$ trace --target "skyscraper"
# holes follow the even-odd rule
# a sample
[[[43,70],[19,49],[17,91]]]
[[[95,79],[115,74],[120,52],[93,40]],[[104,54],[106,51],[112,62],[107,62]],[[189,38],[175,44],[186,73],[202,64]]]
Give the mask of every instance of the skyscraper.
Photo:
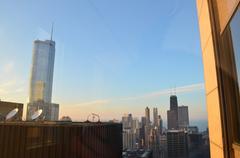
[[[178,105],[177,96],[175,95],[171,95],[170,98],[170,110],[167,111],[167,117],[168,125],[168,129],[178,129]]]
[[[144,126],[145,140],[145,147],[148,148],[149,148],[150,144],[149,140],[150,142],[149,136],[150,138],[150,110],[147,106],[145,109],[146,124],[145,128]]]
[[[167,142],[168,158],[187,158],[188,156],[188,148],[187,139],[187,135],[184,131],[178,130],[169,130],[167,133]]]
[[[143,148],[145,145],[145,133],[146,119],[145,117],[141,117],[141,121],[140,136],[140,146]]]
[[[43,111],[44,118],[47,120],[56,120],[58,117],[59,105],[57,104],[52,104],[52,93],[53,75],[54,69],[55,47],[55,43],[52,39],[43,41],[39,40],[35,40],[33,44],[33,57],[31,73],[30,88],[29,102],[27,112],[27,119],[30,120],[34,112],[39,109],[42,109]]]
[[[123,129],[128,128],[129,127],[128,116],[126,113],[122,118],[122,125]]]
[[[132,149],[136,148],[136,134],[134,133],[133,132],[131,129],[124,129],[123,132],[122,136],[123,140],[123,149]]]
[[[55,48],[55,42],[51,40],[42,41],[38,40],[34,40],[33,53],[33,59],[31,75],[30,88],[30,102],[35,102],[40,100],[45,102],[47,103],[51,103],[52,96],[52,92],[53,74],[54,68]]]
[[[127,129],[132,128],[133,121],[132,114],[125,114],[122,118],[123,129]]]
[[[132,127],[133,123],[133,119],[132,114],[128,114],[128,124],[129,128],[133,128],[133,125]]]
[[[153,124],[156,128],[157,127],[159,126],[158,121],[158,109],[157,108],[153,108]]]
[[[139,122],[138,118],[133,118],[132,122],[132,126],[133,130],[139,129],[140,128],[139,123]]]
[[[132,115],[133,114],[126,114],[122,117],[123,137],[123,149],[130,149],[137,148],[139,143],[139,138],[138,140],[140,133],[139,126],[139,122],[137,118],[133,118]]]
[[[158,114],[158,118],[159,130],[160,134],[162,134],[163,130],[163,121],[160,114],[159,116]]]
[[[145,109],[146,125],[146,126],[150,126],[150,110],[147,106]]]
[[[187,128],[189,125],[189,119],[188,106],[179,106],[178,109],[178,127],[181,128]]]

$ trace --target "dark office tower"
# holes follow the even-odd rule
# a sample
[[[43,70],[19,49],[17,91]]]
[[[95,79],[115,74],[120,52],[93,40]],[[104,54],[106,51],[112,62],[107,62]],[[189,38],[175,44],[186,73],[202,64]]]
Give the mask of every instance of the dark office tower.
[[[142,116],[141,121],[140,136],[140,145],[139,143],[140,148],[143,148],[145,145],[145,133],[146,119],[147,118],[143,117]]]
[[[177,96],[175,95],[171,95],[170,98],[170,110],[178,110],[178,105]]]
[[[146,125],[146,117],[141,117],[141,125],[144,126]]]
[[[145,147],[148,148],[149,148],[150,143],[149,145],[150,138],[149,140],[150,130],[150,110],[147,106],[145,109],[146,124],[145,128],[144,126],[145,140]]]
[[[157,108],[153,108],[153,124],[155,127],[159,127],[158,118],[158,109]]]
[[[146,125],[146,126],[150,126],[150,110],[147,106],[145,109]]]
[[[178,121],[177,116],[177,111],[173,110],[168,110],[167,113],[167,121],[168,129],[170,130],[174,129],[178,129],[178,123],[177,119]]]
[[[186,129],[189,125],[189,119],[188,106],[179,106],[178,109],[178,127],[182,129]]]
[[[187,137],[187,133],[183,132],[185,131],[177,130],[169,130],[167,133],[167,142],[168,158],[187,158],[188,156],[188,150]]]
[[[174,129],[178,129],[178,107],[177,96],[175,95],[171,95],[170,98],[170,110],[167,111],[167,115],[168,127],[169,130]]]
[[[162,134],[163,128],[163,121],[160,114],[159,116],[158,114],[158,118],[159,130],[160,134]]]

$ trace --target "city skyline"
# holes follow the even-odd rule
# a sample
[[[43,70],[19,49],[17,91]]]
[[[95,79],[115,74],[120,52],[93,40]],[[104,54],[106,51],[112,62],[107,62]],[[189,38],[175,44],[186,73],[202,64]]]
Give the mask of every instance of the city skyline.
[[[49,38],[50,25],[53,20],[56,24],[56,33],[53,39],[57,42],[56,49],[56,60],[53,89],[53,100],[57,100],[60,104],[60,117],[64,115],[68,115],[74,120],[86,120],[88,114],[92,112],[100,114],[101,118],[105,120],[116,118],[120,120],[122,114],[130,112],[139,117],[143,115],[142,108],[147,106],[151,107],[158,107],[164,121],[167,115],[163,112],[169,107],[168,97],[176,88],[176,92],[180,99],[178,105],[188,105],[192,115],[190,119],[196,120],[207,119],[204,91],[201,53],[197,25],[197,16],[195,2],[184,1],[181,5],[179,2],[173,1],[177,7],[163,7],[160,3],[156,1],[152,3],[139,2],[137,6],[132,6],[134,3],[127,8],[126,13],[122,15],[121,8],[124,8],[125,1],[116,6],[116,4],[111,3],[107,5],[105,2],[100,3],[96,1],[83,1],[75,3],[77,7],[73,7],[74,4],[65,4],[68,2],[60,2],[60,6],[67,5],[66,9],[56,9],[56,12],[44,19],[55,2],[50,2],[48,7],[41,2],[37,4],[27,3],[27,5],[19,4],[19,9],[7,2],[1,2],[0,13],[0,19],[2,19],[2,26],[0,26],[0,42],[4,44],[0,46],[3,53],[0,54],[1,64],[0,72],[8,79],[1,79],[0,94],[2,100],[22,102],[26,105],[28,99],[28,95],[31,58],[31,45],[32,41],[37,39],[44,40]],[[37,10],[44,6],[47,13],[28,15],[33,12],[31,6]],[[69,19],[70,25],[64,24],[68,16],[74,16],[76,19],[79,15],[79,21],[74,19]],[[10,6],[17,11],[7,17]],[[22,21],[10,19],[18,14],[21,16]],[[166,13],[162,15],[154,12],[165,8]],[[182,17],[187,17],[186,23],[178,21]],[[20,29],[15,29],[11,26],[25,26]],[[62,19],[58,18],[62,15],[61,11],[67,15]],[[143,9],[147,9],[147,17],[144,16]],[[88,15],[89,19],[85,18],[81,13]],[[136,13],[131,13],[131,9],[136,9]],[[181,43],[183,35],[185,39],[185,43]],[[169,33],[167,37],[164,33],[165,30]],[[165,16],[172,17],[169,21]],[[16,45],[13,49],[10,43]],[[70,6],[74,8],[72,11],[69,10]],[[177,27],[173,26],[176,24],[182,24]],[[173,64],[165,62],[171,60]],[[35,15],[38,20],[32,19]],[[179,29],[182,30],[183,34],[179,33]],[[81,11],[81,7],[87,7]],[[171,26],[168,29],[167,23]],[[149,15],[153,19],[148,19]],[[192,33],[187,33],[191,29]],[[145,46],[141,46],[144,42]],[[131,15],[129,18],[127,14]]]
[[[148,107],[145,108],[145,114],[140,121],[136,118],[130,113],[123,116],[121,121],[123,130],[123,147],[124,155],[136,155],[141,154],[141,150],[152,150],[152,158],[159,158],[164,157],[173,158],[198,157],[209,157],[208,128],[202,129],[199,130],[199,125],[189,124],[189,119],[188,106],[178,106],[178,100],[176,95],[172,95],[169,97],[170,105],[170,110],[166,111],[168,114],[167,128],[162,126],[162,122],[161,117],[158,113],[158,108],[154,107],[151,109]],[[178,123],[173,122],[176,118]],[[173,119],[169,119],[170,116]],[[171,115],[168,113],[171,112]]]
[[[31,0],[16,0],[8,1],[0,0],[0,143],[2,147],[0,157],[6,158],[33,157],[52,157],[117,158],[240,158],[240,29],[240,0],[150,0],[122,0],[118,1],[100,0],[43,0],[39,1]]]

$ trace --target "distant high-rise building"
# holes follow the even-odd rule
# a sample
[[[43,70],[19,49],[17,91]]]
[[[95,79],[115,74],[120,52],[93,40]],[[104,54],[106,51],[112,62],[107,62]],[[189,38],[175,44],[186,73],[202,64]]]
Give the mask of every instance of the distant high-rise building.
[[[153,126],[158,127],[159,127],[158,116],[158,109],[157,108],[153,108]]]
[[[44,118],[47,120],[54,120],[58,119],[59,104],[52,104],[52,96],[53,74],[54,70],[55,48],[55,42],[51,39],[52,40],[47,40],[43,41],[39,40],[35,40],[33,44],[33,57],[31,74],[30,89],[29,102],[27,110],[27,119],[31,121],[31,117],[36,110],[41,109],[43,110]]]
[[[178,105],[177,96],[175,95],[171,95],[170,98],[170,110],[167,111],[167,119],[168,129],[178,129]]]
[[[123,132],[123,149],[132,149],[136,148],[136,137],[135,133],[133,133],[131,129],[124,129]]]
[[[151,130],[150,125],[150,121],[151,123],[150,118],[150,110],[147,106],[145,109],[146,124],[145,128],[144,126],[145,140],[145,148],[149,148],[150,146],[150,128]]]
[[[138,118],[134,118],[132,122],[132,128],[134,135],[135,133],[136,138],[136,142],[138,145],[138,147],[142,145],[139,144],[141,144],[140,135],[140,124]]]
[[[133,120],[132,118],[132,126],[133,130],[139,129],[140,127],[139,126],[139,122],[138,118],[134,118]]]
[[[144,130],[145,134],[145,139],[144,137],[145,143],[145,148],[149,149],[150,147],[150,142],[151,144],[150,140],[151,142],[150,137],[151,132],[150,134],[151,130],[151,127],[149,126],[145,126]]]
[[[146,126],[146,117],[141,117],[141,126]]]
[[[188,146],[187,137],[187,133],[186,133],[182,130],[169,130],[167,133],[167,142],[168,158],[187,158],[188,156]]]
[[[133,126],[133,119],[132,114],[128,114],[128,124],[129,128],[131,128],[132,130]]]
[[[128,116],[126,113],[122,118],[122,125],[123,129],[125,129],[129,127]]]
[[[167,113],[167,125],[169,130],[176,129],[178,128],[177,116],[177,112],[172,110],[168,110]]]
[[[159,130],[160,134],[162,134],[163,130],[163,121],[160,114],[159,116],[158,114],[158,118]]]
[[[133,118],[132,119],[132,114],[125,114],[122,118],[123,129],[128,129],[132,128]]]
[[[131,149],[138,148],[138,145],[140,141],[139,139],[140,135],[139,122],[137,118],[134,118],[133,120],[132,114],[126,114],[122,117],[123,133],[123,149]]]
[[[139,144],[142,149],[145,145],[145,131],[146,121],[146,117],[141,117],[141,123],[140,134],[139,139],[140,137],[140,144]]]
[[[178,127],[181,128],[187,128],[189,125],[189,119],[188,106],[179,106],[178,109]]]
[[[147,106],[145,109],[146,125],[146,126],[150,126],[150,110]]]
[[[151,128],[150,137],[150,147],[153,151],[153,158],[160,158],[161,154],[160,141],[160,137],[159,130],[156,125],[154,128]]]

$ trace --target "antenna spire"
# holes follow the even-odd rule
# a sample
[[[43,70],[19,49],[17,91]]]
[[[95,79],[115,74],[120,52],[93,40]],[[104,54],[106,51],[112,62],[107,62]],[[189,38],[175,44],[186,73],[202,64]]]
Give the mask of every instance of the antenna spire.
[[[176,96],[176,85],[174,85],[174,93]]]
[[[52,42],[53,32],[54,26],[54,22],[52,22],[51,35],[51,40]]]

